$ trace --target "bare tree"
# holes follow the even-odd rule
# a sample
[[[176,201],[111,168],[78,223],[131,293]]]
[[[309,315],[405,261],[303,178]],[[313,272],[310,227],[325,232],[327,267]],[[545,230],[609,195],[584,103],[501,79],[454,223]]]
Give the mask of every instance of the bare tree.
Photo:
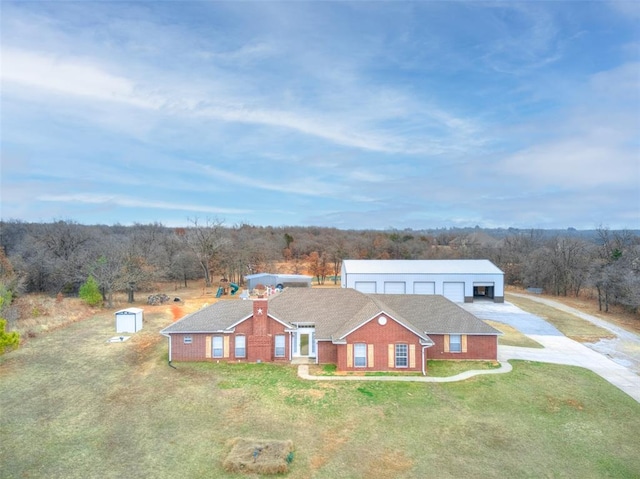
[[[197,217],[189,220],[192,226],[186,229],[178,229],[176,232],[182,240],[187,248],[194,254],[198,261],[204,275],[205,285],[209,288],[212,284],[212,273],[218,265],[218,256],[221,248],[230,240],[224,236],[223,222],[219,220],[207,218],[203,225]]]

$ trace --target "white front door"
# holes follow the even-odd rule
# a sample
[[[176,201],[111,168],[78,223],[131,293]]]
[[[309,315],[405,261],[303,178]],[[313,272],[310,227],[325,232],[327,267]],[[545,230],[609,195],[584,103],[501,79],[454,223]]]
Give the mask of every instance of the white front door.
[[[316,357],[315,327],[313,327],[299,327],[295,335],[293,357]]]

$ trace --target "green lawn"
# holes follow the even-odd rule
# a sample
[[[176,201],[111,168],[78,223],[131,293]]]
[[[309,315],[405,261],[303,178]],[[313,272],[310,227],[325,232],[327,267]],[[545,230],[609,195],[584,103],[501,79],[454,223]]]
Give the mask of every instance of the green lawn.
[[[23,348],[0,358],[0,475],[4,478],[235,478],[221,469],[231,438],[293,439],[296,454],[288,478],[439,478],[480,477],[537,478],[541,477],[622,478],[640,477],[640,404],[585,369],[515,361],[513,373],[482,376],[458,383],[311,382],[297,379],[295,367],[263,364],[176,363],[177,370],[166,366],[166,343],[156,332],[171,320],[161,315],[145,315],[145,329],[123,344],[105,343],[114,333],[111,313],[35,338]]]

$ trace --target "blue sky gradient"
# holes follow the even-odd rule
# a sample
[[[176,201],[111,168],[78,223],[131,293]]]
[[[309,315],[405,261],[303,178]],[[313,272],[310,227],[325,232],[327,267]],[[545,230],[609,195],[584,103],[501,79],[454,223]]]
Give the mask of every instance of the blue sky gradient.
[[[324,226],[363,229],[422,229],[455,226],[538,228],[640,228],[640,2],[1,2],[1,24],[1,218],[43,222],[65,218],[88,224],[160,222],[168,226],[187,225],[189,218],[215,217],[229,224]]]

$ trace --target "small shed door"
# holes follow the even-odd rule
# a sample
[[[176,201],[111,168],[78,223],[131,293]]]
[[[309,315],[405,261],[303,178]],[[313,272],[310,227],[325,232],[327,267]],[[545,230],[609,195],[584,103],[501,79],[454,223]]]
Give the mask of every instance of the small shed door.
[[[420,294],[431,295],[435,294],[435,282],[414,282],[414,294]]]
[[[132,333],[136,332],[136,323],[135,325],[136,318],[136,314],[124,313],[119,313],[116,317],[116,332],[127,332]]]
[[[365,293],[376,293],[376,282],[355,281],[355,289],[360,292]]]
[[[443,296],[452,301],[456,303],[464,303],[464,282],[445,282],[443,285]]]
[[[406,282],[384,282],[384,294],[405,294],[406,290]]]

